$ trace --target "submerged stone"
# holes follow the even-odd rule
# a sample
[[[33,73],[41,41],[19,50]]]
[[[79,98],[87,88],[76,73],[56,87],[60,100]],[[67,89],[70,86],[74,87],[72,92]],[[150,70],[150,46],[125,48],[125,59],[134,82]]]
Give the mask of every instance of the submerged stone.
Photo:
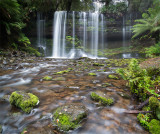
[[[2,101],[6,101],[9,102],[10,95],[4,95],[1,99]]]
[[[104,66],[104,64],[97,63],[93,63],[93,66]]]
[[[113,104],[114,102],[115,101],[111,98],[106,98],[105,94],[101,92],[91,92],[90,97],[91,95],[91,99],[92,99],[97,102],[98,102],[103,105],[108,105],[109,106]]]
[[[83,120],[81,119],[84,119],[87,115],[87,110],[84,105],[78,104],[66,104],[68,105],[64,105],[56,109],[56,110],[53,114],[53,125],[57,126],[61,131],[67,131],[72,130],[81,126],[79,123]]]
[[[65,81],[66,80],[65,77],[58,77],[51,80],[55,81]]]
[[[27,93],[20,91],[15,91],[14,93],[13,91],[9,99],[9,100],[11,104],[17,106],[15,107],[21,108],[24,112],[29,113],[30,113],[31,109],[35,106],[38,105],[39,101],[38,97],[34,95],[31,93]]]

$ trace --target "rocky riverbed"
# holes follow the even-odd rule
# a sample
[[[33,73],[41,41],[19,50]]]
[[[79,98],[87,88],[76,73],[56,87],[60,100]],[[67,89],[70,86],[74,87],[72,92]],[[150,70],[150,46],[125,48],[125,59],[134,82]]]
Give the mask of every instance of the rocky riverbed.
[[[115,69],[121,67],[125,67],[131,59],[91,59],[87,58],[71,59],[62,59],[40,58],[33,57],[23,58],[14,57],[10,58],[1,57],[0,62],[0,119],[1,117],[0,124],[3,134],[15,134],[23,132],[23,134],[38,134],[67,133],[57,128],[53,122],[54,118],[53,114],[57,108],[68,104],[83,105],[87,111],[87,116],[80,122],[82,127],[66,132],[68,133],[77,134],[75,133],[102,134],[106,133],[110,134],[127,133],[133,134],[148,133],[138,124],[136,115],[126,114],[125,110],[132,108],[135,103],[131,98],[130,94],[126,86],[126,82],[119,77],[115,72]],[[28,93],[32,93],[38,97],[40,102],[29,114],[25,113],[18,108],[10,105],[9,100],[10,94],[15,91],[22,91]],[[91,92],[100,92],[114,100],[114,105],[108,106],[101,105],[90,97]],[[113,74],[117,79],[108,76]],[[51,79],[43,79],[48,76]]]

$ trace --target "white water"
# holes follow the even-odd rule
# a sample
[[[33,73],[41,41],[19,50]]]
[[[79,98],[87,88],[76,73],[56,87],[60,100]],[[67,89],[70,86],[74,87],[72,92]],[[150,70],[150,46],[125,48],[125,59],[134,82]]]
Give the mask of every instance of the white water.
[[[46,50],[46,46],[45,35],[45,21],[42,16],[42,14],[38,13],[37,14],[37,43],[38,47],[43,48],[44,52]]]
[[[86,27],[86,12],[83,12],[83,47],[85,51],[86,47],[86,38],[87,34]]]
[[[72,48],[75,49],[75,11],[73,11],[72,16],[72,21],[73,19],[72,26],[73,24],[72,30],[73,28],[72,35],[73,39],[72,37],[73,44]]]
[[[123,47],[127,46],[126,45],[126,30],[125,21],[125,17],[123,17],[123,25],[122,29],[123,35]]]
[[[56,11],[54,15],[53,33],[53,50],[52,57],[57,58],[66,56],[65,55],[65,41],[66,31],[65,33],[66,29],[66,11]]]

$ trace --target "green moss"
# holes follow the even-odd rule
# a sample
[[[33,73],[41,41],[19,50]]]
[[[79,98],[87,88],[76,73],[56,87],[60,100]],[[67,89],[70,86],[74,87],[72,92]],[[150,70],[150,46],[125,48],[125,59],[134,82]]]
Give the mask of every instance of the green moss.
[[[44,79],[43,80],[49,81],[53,79],[52,78],[51,76],[46,76],[42,78]]]
[[[114,79],[118,80],[119,78],[115,75],[108,75],[108,78],[113,79]]]
[[[30,93],[25,93],[21,91],[16,91],[12,93],[9,99],[9,100],[11,104],[17,106],[15,107],[21,108],[24,112],[29,113],[30,113],[31,109],[35,106],[36,106],[39,100],[38,97]]]
[[[93,63],[93,66],[104,66],[104,64],[97,63]]]
[[[35,49],[31,47],[26,47],[21,49],[27,52],[27,53],[32,54],[38,57],[42,56],[41,55],[40,51],[39,53],[38,50]]]
[[[93,91],[90,95],[92,99],[98,102],[103,105],[109,105],[109,106],[113,104],[114,103],[113,99],[108,98],[110,99],[108,99],[104,97],[100,96],[94,92]]]
[[[0,133],[2,133],[2,126],[0,124]]]
[[[75,129],[77,126],[75,123],[71,122],[71,117],[69,115],[62,113],[64,114],[59,114],[57,111],[54,115],[54,116],[57,120],[57,124],[60,129],[64,131],[68,131],[72,129]]]
[[[107,87],[112,85],[109,83],[105,83],[104,82],[103,87]]]
[[[58,77],[51,80],[55,81],[63,81],[67,80],[63,77]]]
[[[149,120],[149,117],[146,113],[145,115],[140,113],[139,113],[137,117],[137,119],[144,128],[148,130],[149,128],[149,122],[148,124]]]
[[[149,100],[149,105],[152,110],[155,111],[158,106],[159,106],[159,102],[157,98],[155,97],[150,97]]]
[[[96,73],[88,73],[89,76],[96,76]]]
[[[149,124],[149,132],[152,134],[160,134],[160,122],[158,120],[154,119],[153,118]]]
[[[87,113],[85,112],[81,109],[77,109],[77,111],[76,111],[76,107],[72,106],[74,107],[70,106],[63,106],[59,108],[58,108],[53,115],[53,124],[57,126],[58,126],[59,129],[63,131],[67,131],[72,130],[79,127],[81,125],[79,124],[81,120],[87,116]],[[76,112],[74,112],[75,109]]]
[[[63,70],[65,71],[60,71],[55,74],[62,74],[70,72],[70,70]]]

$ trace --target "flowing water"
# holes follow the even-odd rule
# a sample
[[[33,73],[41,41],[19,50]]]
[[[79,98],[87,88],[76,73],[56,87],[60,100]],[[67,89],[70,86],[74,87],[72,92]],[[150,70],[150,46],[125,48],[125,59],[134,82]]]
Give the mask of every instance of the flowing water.
[[[52,114],[55,109],[60,106],[64,104],[73,103],[80,103],[84,104],[89,111],[88,116],[83,122],[83,126],[73,131],[69,131],[69,133],[74,134],[131,134],[144,134],[148,133],[144,131],[138,123],[135,115],[129,114],[124,113],[124,111],[130,109],[135,103],[130,99],[130,95],[126,87],[126,82],[120,78],[120,80],[108,79],[107,76],[109,74],[115,74],[114,70],[117,66],[108,67],[107,62],[109,60],[93,59],[79,59],[75,60],[67,59],[57,59],[35,58],[27,58],[24,63],[24,60],[18,60],[19,64],[24,67],[22,69],[6,71],[4,69],[0,74],[0,107],[0,124],[3,130],[2,134],[17,134],[21,132],[25,127],[27,134],[46,134],[61,133],[54,129],[52,122]],[[14,106],[11,106],[7,100],[7,99],[12,92],[17,90],[20,91],[30,92],[34,94],[39,97],[40,102],[38,106],[33,109],[30,114],[26,114],[19,109]],[[115,102],[114,106],[99,106],[98,104],[91,100],[90,95],[91,91],[102,91],[110,97],[114,98]],[[66,69],[68,68],[73,68],[70,72],[63,74],[59,75],[55,75],[55,73]],[[52,76],[54,80],[50,81],[43,81],[42,78],[47,75]],[[92,66],[93,62],[104,64],[104,66]],[[89,72],[93,72],[97,74],[97,76],[88,76]],[[105,83],[109,83],[109,86],[105,86]],[[128,96],[127,98],[123,97],[123,95]]]

